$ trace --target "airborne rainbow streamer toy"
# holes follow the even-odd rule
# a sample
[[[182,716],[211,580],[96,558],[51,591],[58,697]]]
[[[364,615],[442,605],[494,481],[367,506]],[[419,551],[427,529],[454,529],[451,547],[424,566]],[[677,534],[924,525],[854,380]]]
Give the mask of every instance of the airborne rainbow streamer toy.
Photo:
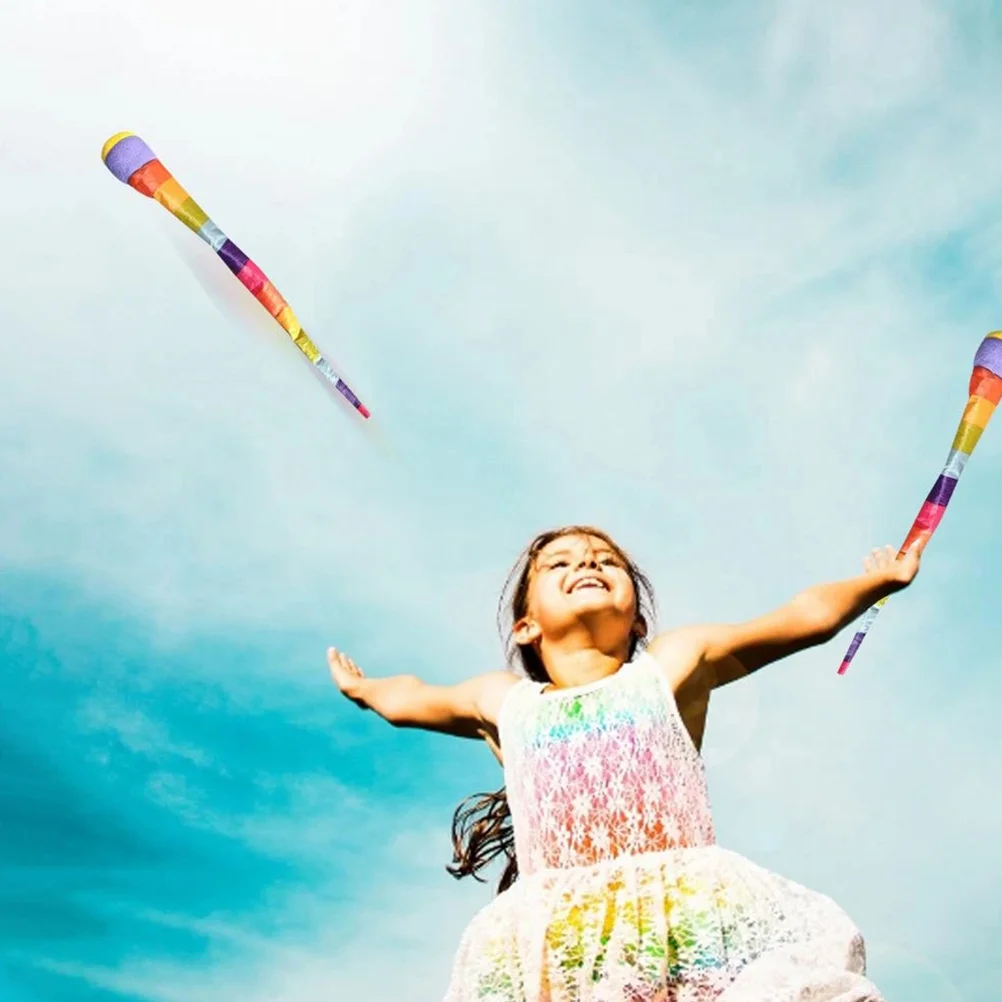
[[[307,334],[289,305],[259,267],[228,238],[162,164],[147,144],[133,133],[123,132],[111,137],[102,148],[102,160],[114,176],[147,197],[153,198],[206,242],[241,282],[282,327],[318,373],[340,393],[364,419],[371,414]]]
[[[962,417],[944,467],[919,512],[898,555],[903,556],[915,542],[925,545],[940,523],[958,482],[971,455],[1002,396],[1002,331],[995,331],[984,338],[975,355],[973,372],[969,383],[969,400]],[[888,602],[885,597],[868,610],[851,642],[839,669],[840,676],[845,673],[881,609]]]

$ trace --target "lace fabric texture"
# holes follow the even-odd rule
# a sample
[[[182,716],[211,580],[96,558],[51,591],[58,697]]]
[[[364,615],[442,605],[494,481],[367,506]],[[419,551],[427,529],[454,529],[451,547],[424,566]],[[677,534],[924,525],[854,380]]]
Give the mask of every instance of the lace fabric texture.
[[[717,846],[701,759],[686,730],[663,670],[650,656],[643,654],[612,676],[590,686],[548,692],[528,680],[512,688],[502,709],[500,729],[521,879],[474,917],[460,944],[445,1002],[884,1002],[866,976],[863,940],[850,919],[829,898],[793,883]]]
[[[608,859],[680,847],[713,845],[715,839],[702,762],[681,720],[664,675],[653,659],[640,659],[592,687],[544,692],[538,684],[526,683],[510,692],[501,720],[508,797],[513,819],[520,872],[526,876],[543,869],[586,866]]]

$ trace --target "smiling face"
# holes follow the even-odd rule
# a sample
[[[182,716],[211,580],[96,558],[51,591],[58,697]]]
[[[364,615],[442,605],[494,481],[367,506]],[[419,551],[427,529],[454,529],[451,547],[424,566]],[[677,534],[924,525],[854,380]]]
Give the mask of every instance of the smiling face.
[[[525,609],[515,624],[514,638],[518,644],[586,644],[610,651],[629,648],[632,637],[643,631],[643,623],[638,616],[636,591],[627,560],[609,540],[589,533],[572,533],[552,539],[538,550],[530,564]]]

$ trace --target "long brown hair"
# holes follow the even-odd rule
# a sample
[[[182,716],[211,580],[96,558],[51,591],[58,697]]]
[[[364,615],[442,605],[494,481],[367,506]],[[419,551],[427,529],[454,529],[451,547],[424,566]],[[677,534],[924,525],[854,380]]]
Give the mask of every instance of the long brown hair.
[[[648,578],[632,559],[607,533],[590,526],[573,525],[547,531],[537,535],[519,557],[508,576],[498,606],[498,626],[504,644],[509,667],[536,682],[547,683],[551,681],[538,651],[534,645],[519,646],[513,639],[514,626],[527,612],[531,574],[540,551],[556,539],[573,535],[592,536],[602,540],[622,559],[634,588],[636,603],[634,627],[630,637],[629,656],[631,660],[653,621],[655,609],[653,588]],[[458,879],[471,875],[477,880],[484,881],[481,871],[501,855],[507,859],[498,887],[498,894],[508,889],[519,876],[514,847],[514,833],[506,791],[503,786],[497,792],[475,794],[462,801],[455,811],[452,828],[453,860],[447,871]]]

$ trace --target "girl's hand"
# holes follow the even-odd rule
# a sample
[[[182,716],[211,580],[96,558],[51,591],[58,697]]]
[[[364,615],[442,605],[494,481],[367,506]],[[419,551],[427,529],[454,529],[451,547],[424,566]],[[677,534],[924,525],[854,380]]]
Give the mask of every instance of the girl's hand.
[[[921,557],[927,539],[919,538],[899,559],[893,547],[889,545],[882,549],[874,549],[864,561],[865,573],[883,578],[895,591],[905,588],[913,581],[919,570]]]
[[[373,711],[394,726],[419,728],[469,738],[489,738],[497,744],[497,719],[504,696],[518,678],[510,671],[494,672],[474,677],[455,685],[429,685],[416,676],[405,674],[368,679],[348,656],[330,647],[327,656],[331,678],[341,693],[361,708]]]
[[[349,657],[332,647],[328,649],[327,655],[330,673],[333,681],[341,693],[358,705],[365,706],[360,697],[359,691],[360,683],[364,681],[364,676],[362,672]]]

